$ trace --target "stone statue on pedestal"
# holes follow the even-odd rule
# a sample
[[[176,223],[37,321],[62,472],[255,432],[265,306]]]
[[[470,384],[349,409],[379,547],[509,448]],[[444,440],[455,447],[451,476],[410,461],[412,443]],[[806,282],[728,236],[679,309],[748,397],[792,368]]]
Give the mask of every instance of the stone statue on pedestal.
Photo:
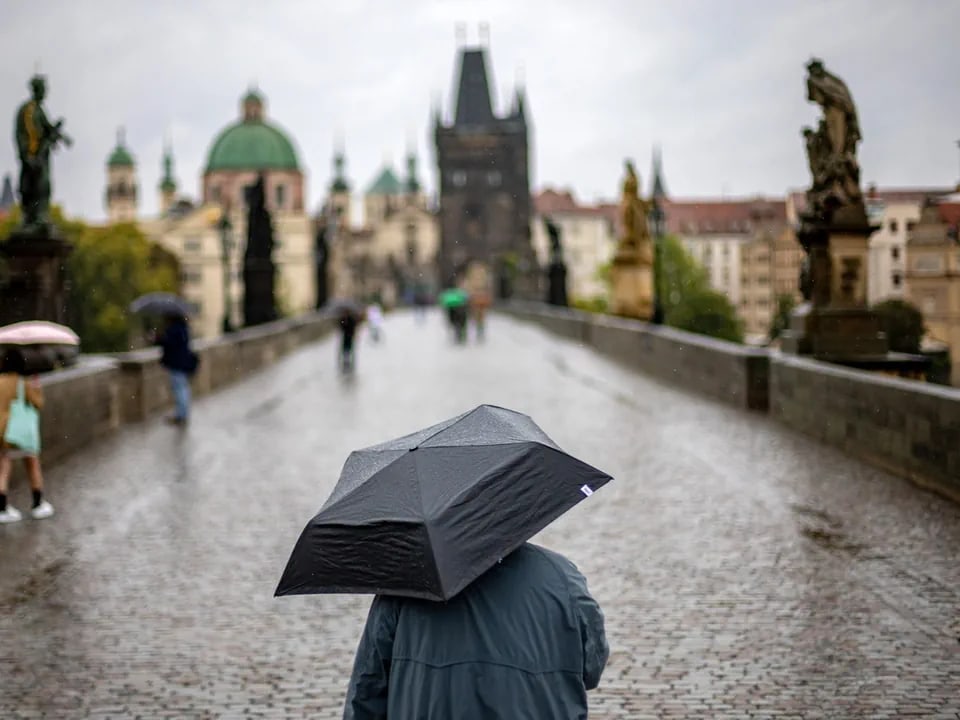
[[[869,224],[860,185],[860,170],[856,154],[861,135],[856,109],[849,90],[841,79],[827,71],[821,60],[813,59],[807,65],[807,98],[819,105],[823,113],[816,128],[804,127],[803,134],[812,183],[806,194],[806,207],[799,215],[797,238],[806,253],[800,275],[800,289],[805,301],[791,315],[790,327],[782,334],[782,349],[787,352],[812,355],[821,359],[862,366],[865,361],[878,362],[886,356],[887,346],[878,318],[867,306],[868,238],[876,228]]]
[[[807,214],[822,222],[831,222],[838,211],[844,208],[853,209],[858,221],[863,202],[860,186],[860,170],[856,155],[857,147],[861,137],[856,108],[846,84],[838,77],[828,72],[820,60],[814,59],[807,66],[807,98],[821,107],[823,115],[816,130],[808,127],[803,129],[809,166],[812,174],[812,184],[807,193]]]
[[[272,257],[274,245],[272,224],[270,214],[266,207],[265,179],[262,172],[255,183],[246,189],[246,199],[248,207],[247,241],[244,259],[244,321],[246,326],[256,325],[277,319],[277,312],[275,302],[275,268]]]
[[[61,142],[69,146],[73,142],[62,132],[63,118],[53,124],[48,120],[42,104],[46,93],[46,82],[44,76],[36,75],[29,81],[33,97],[20,106],[16,114],[15,137],[21,167],[19,189],[22,212],[22,231],[27,232],[49,232],[50,225],[49,214],[51,191],[50,153]]]
[[[626,172],[622,187],[620,210],[621,224],[621,234],[611,268],[611,310],[615,314],[648,320],[653,317],[653,251],[648,222],[649,204],[641,199],[639,193],[639,179],[632,163],[628,160],[625,164]]]
[[[567,268],[563,258],[560,229],[550,218],[543,218],[550,241],[550,258],[548,266],[548,287],[547,300],[548,304],[566,307],[568,303],[567,284]]]

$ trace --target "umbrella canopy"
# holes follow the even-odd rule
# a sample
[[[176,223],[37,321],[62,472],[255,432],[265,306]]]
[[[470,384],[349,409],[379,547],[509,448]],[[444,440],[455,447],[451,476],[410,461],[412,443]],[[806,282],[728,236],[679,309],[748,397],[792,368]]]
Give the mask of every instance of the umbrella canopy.
[[[136,298],[130,305],[131,312],[152,315],[169,315],[185,317],[192,313],[192,308],[187,301],[171,293],[159,292],[152,292]]]
[[[458,307],[467,304],[469,297],[468,293],[462,289],[458,288],[449,288],[440,293],[439,302],[442,306],[447,308],[452,307]]]
[[[358,316],[362,316],[366,310],[355,300],[347,298],[339,298],[329,301],[326,305],[326,309],[336,314],[342,314],[349,313]]]
[[[351,453],[330,498],[301,533],[275,593],[279,595],[341,592],[388,594],[438,600],[449,599],[547,525],[611,479],[609,475],[563,452],[528,416],[504,408],[483,405],[467,413],[402,438]]]
[[[5,326],[0,329],[0,345],[66,345],[75,346],[79,345],[80,339],[74,331],[67,327],[56,323],[45,321],[24,321]]]

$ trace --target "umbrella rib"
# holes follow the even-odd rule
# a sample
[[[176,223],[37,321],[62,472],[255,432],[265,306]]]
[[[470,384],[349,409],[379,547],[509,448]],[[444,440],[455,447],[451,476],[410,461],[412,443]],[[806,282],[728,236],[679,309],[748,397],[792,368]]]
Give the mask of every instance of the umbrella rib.
[[[414,455],[413,459],[414,465],[414,481],[420,505],[423,522],[424,530],[426,534],[426,547],[430,555],[430,563],[435,573],[439,590],[439,594],[443,596],[443,582],[440,574],[440,570],[433,549],[432,537],[429,518],[428,519],[419,481],[419,459],[418,455]]]
[[[422,440],[418,443],[417,447],[420,446],[442,432],[452,427],[476,412],[484,406],[479,406],[464,414],[451,423],[433,433]]]

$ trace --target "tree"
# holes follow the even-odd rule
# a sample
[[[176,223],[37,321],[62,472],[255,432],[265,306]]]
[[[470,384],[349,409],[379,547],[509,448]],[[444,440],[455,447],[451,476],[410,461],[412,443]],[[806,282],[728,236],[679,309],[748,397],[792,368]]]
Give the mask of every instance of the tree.
[[[58,209],[54,207],[51,217],[58,229],[74,246],[67,261],[68,303],[69,324],[81,336],[82,348],[85,352],[115,352],[128,350],[131,332],[136,329],[137,320],[129,314],[128,307],[134,298],[149,291],[177,291],[179,269],[176,257],[146,238],[136,225],[128,223],[105,226],[91,226],[78,221],[66,219]],[[0,224],[0,238],[5,239],[18,222],[13,213]]]
[[[920,352],[920,344],[925,331],[922,313],[914,306],[902,300],[891,299],[880,302],[873,306],[872,310],[880,317],[882,325],[887,337],[891,351],[916,354]]]
[[[706,271],[685,249],[679,239],[674,236],[666,236],[661,240],[659,269],[656,284],[664,314],[664,324],[680,329],[734,342],[743,342],[743,326],[732,305],[725,296],[711,288]]]
[[[795,301],[793,295],[789,294],[781,294],[777,296],[776,309],[770,331],[770,341],[779,337],[783,331],[790,327],[790,315],[795,306]]]

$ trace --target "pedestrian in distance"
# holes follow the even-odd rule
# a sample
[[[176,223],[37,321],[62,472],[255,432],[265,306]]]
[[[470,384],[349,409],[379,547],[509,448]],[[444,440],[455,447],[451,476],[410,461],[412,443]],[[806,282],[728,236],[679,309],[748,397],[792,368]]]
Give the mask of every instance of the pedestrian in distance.
[[[188,424],[191,407],[191,378],[195,373],[199,364],[199,358],[190,346],[190,333],[186,318],[182,316],[168,316],[165,328],[161,334],[155,338],[155,343],[162,348],[161,365],[167,370],[175,406],[174,413],[166,418],[169,423],[182,426]]]
[[[573,563],[558,554],[527,542],[446,602],[380,595],[373,600],[356,656],[345,705],[344,720],[380,720],[393,719],[446,720],[587,719],[587,691],[597,687],[609,654],[602,611],[587,589],[586,580]]]
[[[26,378],[26,364],[23,354],[16,350],[10,349],[5,352],[0,360],[0,523],[12,523],[22,519],[22,513],[8,503],[8,488],[14,459],[21,459],[28,477],[32,494],[31,516],[35,519],[43,519],[54,515],[54,507],[43,497],[44,485],[39,455],[39,412],[43,407],[43,393],[37,376]],[[7,438],[19,440],[17,444],[10,442]]]
[[[383,314],[382,310],[379,304],[375,302],[367,307],[366,312],[366,319],[371,340],[375,343],[379,342],[382,334]]]
[[[342,310],[339,316],[338,322],[341,334],[340,357],[340,365],[341,371],[345,373],[354,371],[355,365],[355,335],[360,321],[356,313],[349,310]]]

